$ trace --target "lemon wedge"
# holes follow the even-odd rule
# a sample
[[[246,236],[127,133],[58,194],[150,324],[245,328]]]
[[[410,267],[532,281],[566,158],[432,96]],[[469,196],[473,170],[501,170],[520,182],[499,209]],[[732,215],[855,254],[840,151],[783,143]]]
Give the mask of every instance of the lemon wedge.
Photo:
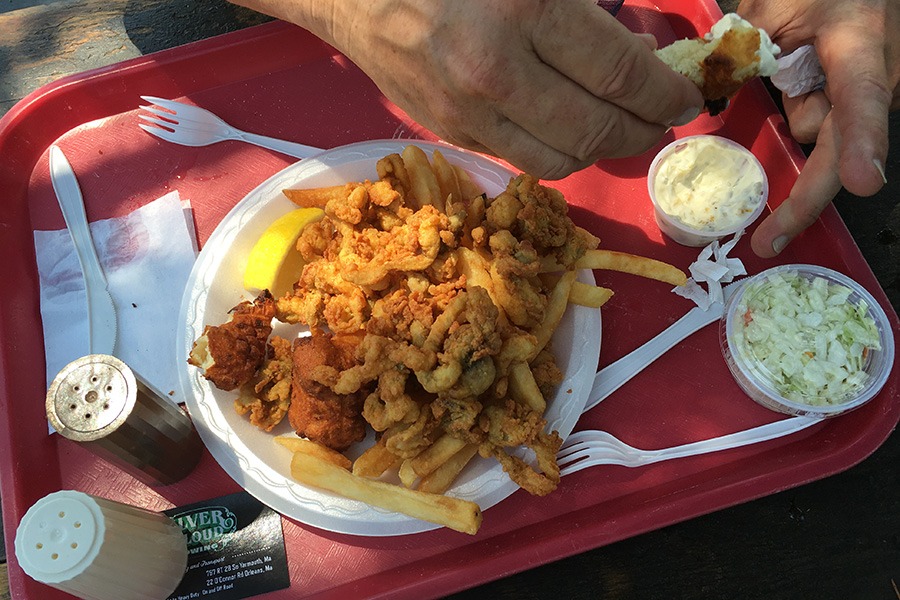
[[[290,290],[299,277],[304,263],[302,256],[296,249],[296,243],[305,226],[320,220],[325,212],[318,208],[298,208],[276,219],[263,233],[257,241],[250,252],[244,274],[243,284],[245,289],[256,295],[267,288],[275,297],[279,297]]]

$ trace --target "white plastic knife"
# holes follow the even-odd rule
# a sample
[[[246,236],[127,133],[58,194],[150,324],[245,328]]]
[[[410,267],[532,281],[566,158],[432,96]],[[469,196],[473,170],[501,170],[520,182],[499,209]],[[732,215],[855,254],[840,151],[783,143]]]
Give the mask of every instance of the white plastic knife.
[[[722,318],[725,305],[733,293],[743,283],[743,279],[737,279],[723,288],[724,301],[714,303],[706,309],[695,307],[658,335],[627,355],[599,371],[595,376],[594,383],[583,411],[586,412],[598,404],[667,351],[696,331]]]
[[[89,348],[91,354],[105,354],[112,355],[115,349],[117,330],[116,309],[91,236],[81,193],[76,177],[69,163],[60,148],[54,145],[50,147],[49,161],[51,181],[74,245],[84,278],[86,292],[89,335]]]

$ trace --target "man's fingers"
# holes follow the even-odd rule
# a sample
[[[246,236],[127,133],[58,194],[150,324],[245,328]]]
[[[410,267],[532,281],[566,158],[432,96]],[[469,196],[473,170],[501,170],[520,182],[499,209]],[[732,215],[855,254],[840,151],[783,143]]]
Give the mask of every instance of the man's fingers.
[[[635,36],[638,40],[645,44],[649,49],[654,50],[658,49],[658,43],[657,39],[654,34],[648,33],[636,33]]]
[[[819,90],[793,98],[783,95],[783,104],[792,135],[798,142],[806,144],[815,142],[824,121],[831,109],[831,104],[823,91]]]
[[[560,151],[548,145],[514,122],[501,117],[491,127],[480,140],[482,146],[487,146],[488,153],[502,158],[518,169],[542,179],[560,179],[593,163],[592,159],[582,160]]]
[[[533,31],[534,49],[540,59],[594,95],[632,113],[644,121],[666,126],[684,124],[699,115],[703,102],[700,92],[688,79],[670,69],[624,26],[589,0],[557,0],[547,3],[537,18]]]
[[[757,255],[764,258],[770,258],[780,253],[788,243],[814,222],[822,211],[832,200],[841,188],[841,184],[838,174],[840,136],[833,123],[833,118],[830,114],[824,121],[814,149],[798,177],[787,199],[770,215],[761,223],[752,236],[751,245]]]
[[[518,91],[497,107],[505,117],[551,148],[569,156],[579,163],[589,164],[600,158],[616,158],[639,155],[655,145],[666,131],[664,126],[647,122],[614,104],[594,96],[547,65],[538,62],[517,73],[519,84],[514,86]],[[522,154],[515,139],[498,140],[482,137],[479,141],[486,143],[520,168],[525,168],[514,162],[513,157]],[[544,178],[556,179],[569,174],[557,170],[558,160],[536,165],[533,159],[526,163],[539,170],[533,173]],[[491,135],[492,124],[488,128],[481,126],[479,130],[482,136]]]
[[[817,38],[816,47],[827,78],[826,93],[834,106],[832,114],[842,141],[840,153],[840,179],[844,186],[854,195],[867,196],[876,193],[884,184],[882,173],[877,165],[885,165],[888,148],[888,115],[893,93],[888,86],[884,49],[883,17],[877,10],[859,6],[850,20],[833,24]]]

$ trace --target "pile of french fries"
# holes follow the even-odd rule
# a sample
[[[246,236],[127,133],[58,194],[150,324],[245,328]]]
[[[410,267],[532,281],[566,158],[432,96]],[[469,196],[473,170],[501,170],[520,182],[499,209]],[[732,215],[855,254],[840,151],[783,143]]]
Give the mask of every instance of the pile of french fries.
[[[445,495],[459,475],[478,452],[478,447],[444,433],[416,457],[401,459],[389,451],[382,437],[353,461],[340,453],[314,442],[294,436],[278,436],[275,441],[292,451],[291,476],[301,483],[369,504],[470,534],[477,533],[482,520],[481,510],[475,503]],[[541,414],[546,410],[546,401],[534,377],[530,363],[549,342],[569,304],[599,308],[613,296],[612,289],[578,282],[575,270],[565,270],[549,256],[541,261],[541,276],[551,283],[546,311],[539,325],[524,335],[508,339],[496,360],[507,365],[509,393],[514,400]],[[400,154],[386,157],[377,163],[379,177],[392,179],[408,190],[419,205],[431,204],[448,215],[455,204],[462,203],[466,206],[466,235],[470,235],[472,225],[484,219],[485,201],[482,192],[463,169],[449,163],[437,149],[430,159],[418,146],[410,145]],[[669,264],[636,255],[600,249],[590,249],[576,262],[576,269],[615,270],[678,285],[686,283],[686,273]],[[498,306],[489,253],[465,244],[456,250],[461,272],[466,276],[467,287],[483,287]],[[325,208],[331,202],[346,200],[348,187],[342,185],[324,188],[283,190],[297,206]],[[397,474],[400,486],[384,480],[387,473]],[[436,322],[433,329],[444,326]]]

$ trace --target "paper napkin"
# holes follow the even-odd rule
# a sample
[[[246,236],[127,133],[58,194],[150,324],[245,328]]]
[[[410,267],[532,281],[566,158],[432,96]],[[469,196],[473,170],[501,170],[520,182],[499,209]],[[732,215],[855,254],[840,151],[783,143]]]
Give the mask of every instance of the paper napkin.
[[[697,258],[688,268],[691,275],[685,285],[676,287],[672,291],[678,295],[691,300],[704,310],[716,302],[721,303],[725,300],[722,285],[729,283],[737,277],[747,273],[741,260],[727,256],[743,235],[744,230],[740,230],[728,241],[721,244],[717,240],[702,249]],[[706,291],[702,286],[705,282]]]
[[[785,56],[779,57],[776,62],[779,68],[778,72],[770,77],[771,82],[788,96],[792,98],[825,87],[825,76],[816,51],[813,45],[806,45]]]
[[[175,354],[178,322],[181,298],[197,254],[197,245],[189,205],[181,200],[177,192],[171,192],[125,216],[90,223],[91,232],[117,311],[117,340],[115,354],[157,392],[175,402],[180,402]],[[86,297],[82,273],[68,229],[33,232],[38,267],[48,386],[63,367],[73,360],[89,354]]]

